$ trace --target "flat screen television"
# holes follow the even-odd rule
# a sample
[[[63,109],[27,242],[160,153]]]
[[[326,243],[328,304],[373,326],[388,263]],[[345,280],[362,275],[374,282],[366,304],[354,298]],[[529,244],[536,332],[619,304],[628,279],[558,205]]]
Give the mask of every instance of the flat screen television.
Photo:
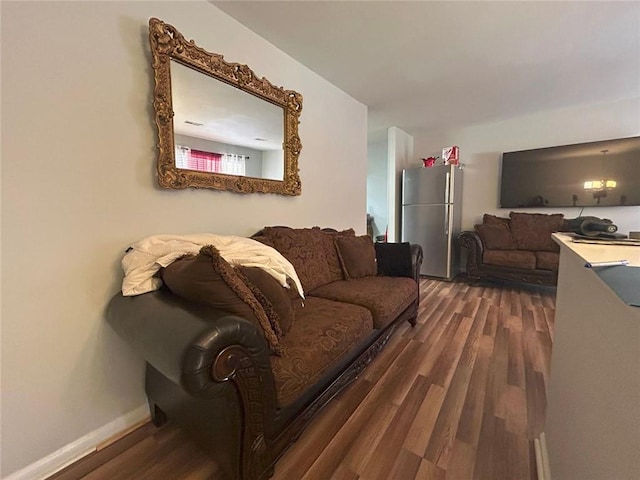
[[[505,208],[578,207],[607,206],[640,206],[640,137],[619,139],[503,153],[502,160],[500,207]]]

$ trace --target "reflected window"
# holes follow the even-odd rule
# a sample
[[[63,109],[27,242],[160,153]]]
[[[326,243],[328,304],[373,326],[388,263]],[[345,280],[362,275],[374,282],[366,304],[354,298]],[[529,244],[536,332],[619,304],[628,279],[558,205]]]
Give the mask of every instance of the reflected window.
[[[204,172],[229,174],[234,175],[246,175],[246,162],[250,158],[244,155],[216,153],[193,149],[187,146],[181,145],[176,145],[175,154],[177,168],[185,169]]]

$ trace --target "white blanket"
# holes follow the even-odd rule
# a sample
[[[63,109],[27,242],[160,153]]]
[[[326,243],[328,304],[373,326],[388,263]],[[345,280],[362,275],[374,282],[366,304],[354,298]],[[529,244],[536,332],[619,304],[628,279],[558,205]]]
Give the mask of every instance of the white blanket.
[[[197,254],[203,246],[210,245],[215,246],[226,261],[234,266],[241,265],[249,267],[257,267],[262,269],[273,277],[284,287],[288,287],[287,281],[288,277],[295,283],[302,298],[304,298],[302,286],[293,265],[276,250],[253,239],[243,237],[206,234],[173,235],[167,234],[150,236],[133,244],[122,259],[122,266],[125,275],[122,287],[123,296],[133,296],[159,289],[163,282],[155,275],[161,268],[167,266],[177,259],[188,254]]]

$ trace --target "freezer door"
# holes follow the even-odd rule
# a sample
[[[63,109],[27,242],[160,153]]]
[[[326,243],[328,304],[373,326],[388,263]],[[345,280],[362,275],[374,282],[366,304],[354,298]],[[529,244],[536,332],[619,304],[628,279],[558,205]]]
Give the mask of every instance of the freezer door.
[[[404,205],[402,209],[402,241],[418,244],[422,247],[424,257],[420,273],[423,275],[451,279],[451,238],[450,219],[452,211],[450,205]]]
[[[406,169],[403,172],[402,205],[430,204],[442,204],[452,202],[449,179],[452,173],[452,166],[437,166],[428,168],[420,167],[416,168]]]

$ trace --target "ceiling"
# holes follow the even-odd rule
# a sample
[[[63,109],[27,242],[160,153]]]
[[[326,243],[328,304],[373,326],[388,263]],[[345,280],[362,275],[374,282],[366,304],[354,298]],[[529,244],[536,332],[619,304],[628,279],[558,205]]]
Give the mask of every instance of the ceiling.
[[[183,65],[178,62],[171,61],[171,81],[174,116],[173,121],[174,133],[263,151],[268,150],[282,150],[283,140],[283,108],[266,101]]]
[[[549,2],[363,1],[211,1],[219,8],[368,107],[370,133],[394,125],[413,135],[438,128],[454,128],[497,121],[557,108],[601,103],[640,97],[640,1],[629,2],[607,1]]]

